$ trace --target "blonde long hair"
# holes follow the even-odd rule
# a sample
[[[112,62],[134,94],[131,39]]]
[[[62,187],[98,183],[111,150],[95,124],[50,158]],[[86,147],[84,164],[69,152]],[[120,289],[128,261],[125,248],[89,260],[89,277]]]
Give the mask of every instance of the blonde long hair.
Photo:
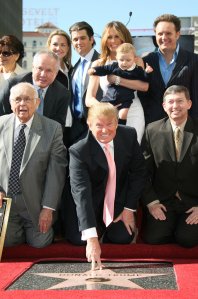
[[[48,49],[50,49],[51,41],[53,36],[57,35],[61,35],[61,36],[65,37],[65,38],[67,41],[69,49],[67,53],[63,59],[64,63],[66,63],[66,64],[69,70],[71,67],[71,55],[72,57],[71,41],[70,36],[64,31],[60,29],[53,31],[49,36],[47,41],[47,45]]]
[[[118,21],[113,21],[111,22],[110,22],[106,25],[102,34],[101,43],[101,54],[100,56],[102,65],[105,64],[108,59],[110,55],[110,51],[107,46],[107,41],[109,34],[109,30],[113,28],[117,33],[119,37],[123,43],[128,43],[133,44],[132,39],[132,37],[129,31],[124,24]]]

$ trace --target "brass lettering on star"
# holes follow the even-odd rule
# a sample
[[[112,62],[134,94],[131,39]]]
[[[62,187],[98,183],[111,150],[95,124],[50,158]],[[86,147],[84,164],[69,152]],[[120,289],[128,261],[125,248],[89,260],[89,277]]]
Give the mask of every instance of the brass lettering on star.
[[[169,273],[157,273],[159,274],[151,273],[117,273],[112,270],[108,269],[104,269],[100,270],[96,270],[94,271],[90,270],[83,273],[32,273],[32,275],[45,276],[43,277],[60,278],[65,280],[47,289],[51,290],[56,289],[60,289],[74,287],[85,285],[87,289],[97,289],[97,284],[102,284],[108,286],[114,286],[122,288],[135,289],[144,289],[140,286],[131,280],[133,279],[149,277],[169,275]]]

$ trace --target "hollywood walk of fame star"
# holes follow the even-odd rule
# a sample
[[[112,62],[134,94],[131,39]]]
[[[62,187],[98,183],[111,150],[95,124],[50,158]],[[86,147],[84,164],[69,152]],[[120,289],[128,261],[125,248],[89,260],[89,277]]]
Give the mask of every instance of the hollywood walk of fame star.
[[[109,269],[99,270],[95,271],[91,270],[81,273],[32,273],[33,275],[46,276],[44,277],[59,278],[64,280],[64,281],[53,286],[47,290],[66,288],[78,286],[82,285],[86,285],[86,289],[97,289],[97,284],[102,284],[131,289],[144,289],[132,281],[130,281],[139,278],[152,277],[157,276],[168,275],[168,273],[159,274],[147,273],[118,273],[113,271]]]

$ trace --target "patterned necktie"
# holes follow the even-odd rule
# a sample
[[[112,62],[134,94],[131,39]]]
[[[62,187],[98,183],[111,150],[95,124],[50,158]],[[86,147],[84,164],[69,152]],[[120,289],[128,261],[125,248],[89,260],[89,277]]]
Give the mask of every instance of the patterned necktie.
[[[19,178],[21,163],[26,143],[25,133],[24,130],[26,126],[26,124],[22,124],[21,127],[19,134],[16,140],[14,145],[13,150],[12,160],[10,173],[8,187],[8,193],[15,195],[20,192],[20,185]]]
[[[114,204],[116,188],[116,169],[114,160],[110,152],[110,146],[109,144],[105,144],[104,148],[104,152],[106,156],[109,169],[109,173],[106,187],[105,194],[104,204],[103,213],[103,220],[106,226],[106,227],[113,221],[114,213]]]
[[[38,114],[43,115],[44,103],[44,98],[43,94],[44,90],[40,88],[39,90],[38,88],[38,95],[40,99],[40,103],[37,109],[37,113],[40,113]]]
[[[176,127],[174,131],[174,140],[175,144],[176,156],[177,160],[179,160],[181,148],[181,132],[179,127]]]
[[[80,64],[78,68],[78,72],[75,83],[74,98],[74,114],[76,117],[80,117],[82,113],[82,100],[83,82],[83,76],[84,68],[86,61],[87,60],[83,59]]]

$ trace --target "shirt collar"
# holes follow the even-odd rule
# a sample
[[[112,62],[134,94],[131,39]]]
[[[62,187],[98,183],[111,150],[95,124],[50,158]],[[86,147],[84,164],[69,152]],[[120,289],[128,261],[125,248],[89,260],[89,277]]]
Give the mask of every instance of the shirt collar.
[[[178,43],[175,51],[172,58],[172,61],[175,61],[178,55],[179,49],[180,48],[179,43]],[[162,57],[164,57],[163,53],[159,50],[161,49],[159,47],[157,50],[158,55]]]
[[[177,126],[179,128],[182,133],[184,130],[185,124],[186,126],[187,118],[183,123],[178,126],[174,124],[170,121],[171,123],[172,129],[174,133],[175,130]]]
[[[85,58],[85,60],[90,62],[93,56],[94,52],[94,48],[93,48],[83,57],[81,57],[81,63]]]
[[[131,67],[127,69],[127,71],[131,71],[135,69],[136,67],[136,63],[134,63]]]
[[[37,93],[39,89],[42,89],[43,91],[44,96],[45,94],[46,93],[49,86],[48,86],[44,88],[42,88],[36,85],[34,81],[33,82],[34,87],[37,91]]]
[[[113,140],[108,143],[109,144],[111,149],[115,148],[114,147],[114,145]],[[105,144],[106,143],[102,143],[97,140],[97,141],[100,145],[103,149]]]
[[[20,122],[20,121],[16,115],[15,120],[15,129],[16,129],[21,125],[23,124]],[[32,123],[34,116],[34,114],[30,119],[30,120],[25,123],[22,123],[25,124],[26,124],[29,129],[31,128]]]

